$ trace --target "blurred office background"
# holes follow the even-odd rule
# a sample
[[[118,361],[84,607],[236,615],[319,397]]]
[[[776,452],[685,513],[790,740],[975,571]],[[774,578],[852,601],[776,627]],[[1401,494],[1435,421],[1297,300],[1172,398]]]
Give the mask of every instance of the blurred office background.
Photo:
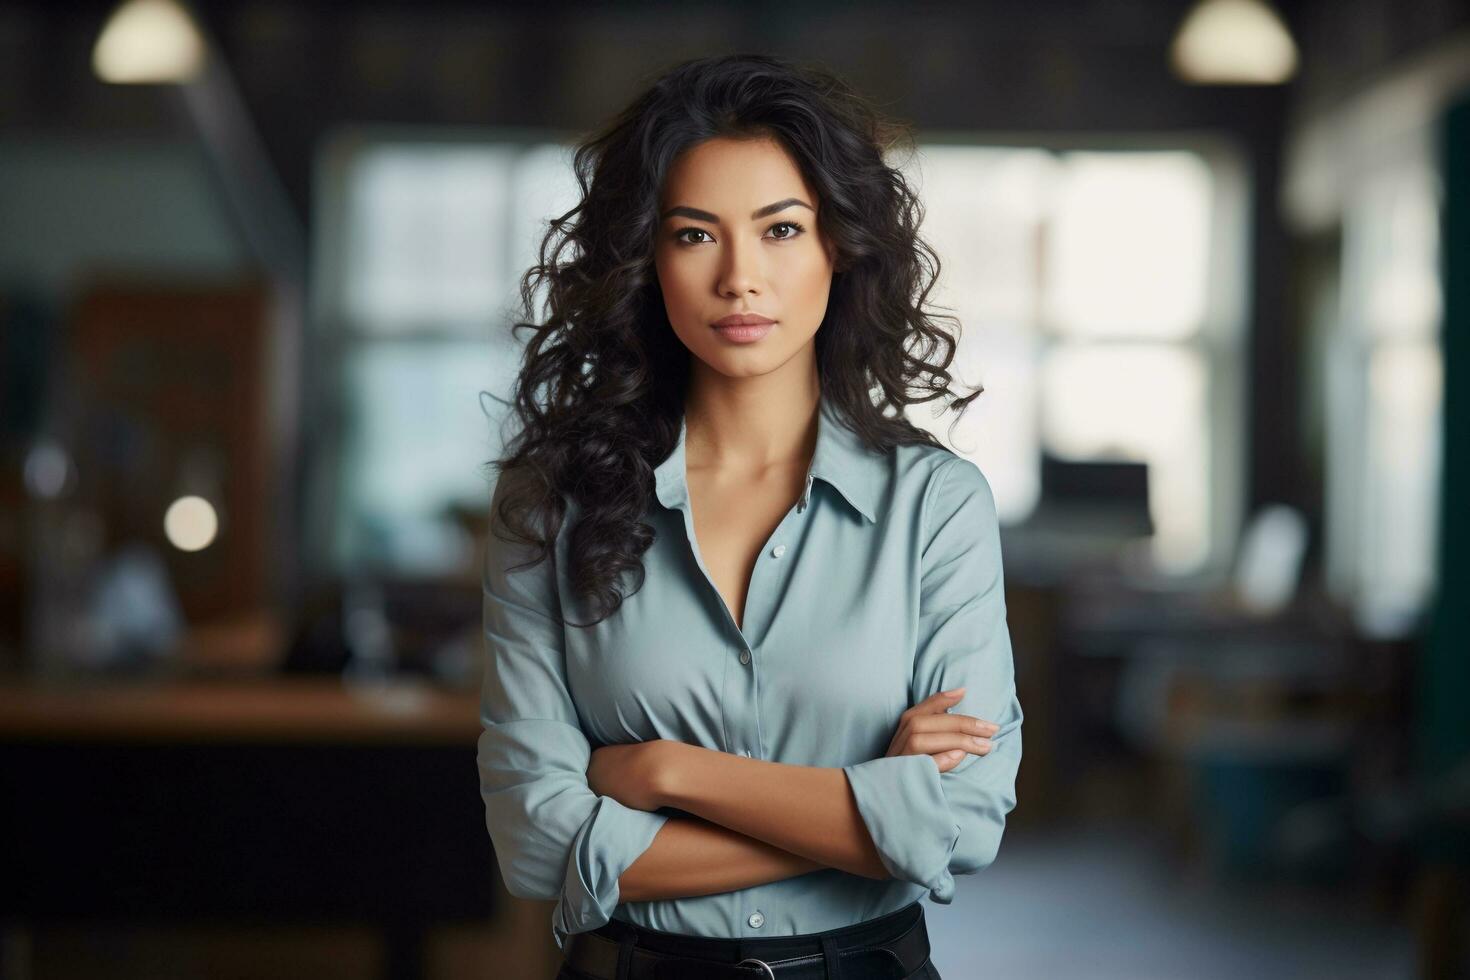
[[[574,201],[566,149],[662,68],[686,57],[745,49],[820,60],[918,128],[919,154],[899,161],[920,188],[945,275],[936,298],[964,321],[959,377],[988,388],[960,425],[916,415],[989,475],[1002,516],[1009,616],[1027,730],[1018,806],[997,862],[930,911],[935,961],[946,977],[1448,977],[1469,975],[1470,683],[1470,29],[1463,0],[1055,0],[1045,3],[815,3],[85,2],[0,2],[0,974],[7,978],[550,977],[556,964],[547,905],[511,898],[499,880],[473,772],[480,657],[477,555],[516,347],[505,325],[545,221]]]

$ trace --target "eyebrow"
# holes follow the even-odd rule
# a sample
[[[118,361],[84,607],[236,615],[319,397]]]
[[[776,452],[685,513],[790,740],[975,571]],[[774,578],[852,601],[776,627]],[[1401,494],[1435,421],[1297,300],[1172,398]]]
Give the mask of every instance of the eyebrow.
[[[661,221],[677,215],[711,223],[719,223],[721,219],[713,213],[688,206],[676,206],[663,213]],[[751,213],[750,220],[754,221],[793,206],[805,207],[809,210],[814,210],[808,203],[796,198],[789,198],[764,206]]]

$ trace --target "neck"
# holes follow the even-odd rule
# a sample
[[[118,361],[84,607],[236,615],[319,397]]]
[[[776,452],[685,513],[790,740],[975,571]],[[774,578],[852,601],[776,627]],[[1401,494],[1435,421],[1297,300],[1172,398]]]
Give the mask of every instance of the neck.
[[[694,374],[685,402],[686,438],[686,459],[690,468],[708,468],[758,472],[775,465],[809,461],[815,449],[821,389],[814,361],[804,369],[780,370],[752,378],[730,378],[705,369]]]

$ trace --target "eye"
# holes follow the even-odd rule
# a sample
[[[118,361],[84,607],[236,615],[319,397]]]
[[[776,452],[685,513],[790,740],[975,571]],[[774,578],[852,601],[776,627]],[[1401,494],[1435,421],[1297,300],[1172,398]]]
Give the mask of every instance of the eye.
[[[784,221],[772,226],[771,231],[774,231],[779,228],[786,227],[793,229],[791,233],[784,235],[776,236],[778,240],[786,240],[796,237],[806,230],[800,223],[793,221]]]
[[[702,229],[693,226],[680,229],[675,233],[674,240],[679,243],[684,244],[700,244],[700,242],[690,241],[683,237],[686,233],[690,233],[706,235],[708,234]]]

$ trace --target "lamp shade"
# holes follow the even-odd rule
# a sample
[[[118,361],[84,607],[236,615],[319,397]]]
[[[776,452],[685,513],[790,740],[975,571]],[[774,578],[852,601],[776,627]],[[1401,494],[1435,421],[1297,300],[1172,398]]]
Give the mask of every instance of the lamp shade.
[[[99,35],[93,50],[92,63],[95,74],[105,82],[121,84],[188,83],[201,73],[206,60],[206,43],[191,13],[178,0],[127,0],[113,11]]]

